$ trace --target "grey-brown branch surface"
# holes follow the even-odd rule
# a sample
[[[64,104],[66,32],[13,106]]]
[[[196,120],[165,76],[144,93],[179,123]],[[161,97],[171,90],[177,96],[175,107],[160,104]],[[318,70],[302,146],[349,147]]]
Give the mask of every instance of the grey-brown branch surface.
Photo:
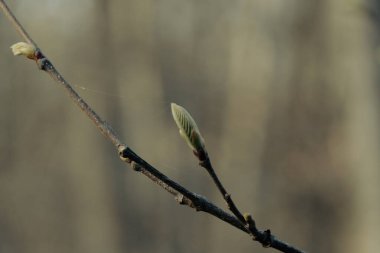
[[[36,62],[40,70],[44,71],[50,75],[54,81],[61,85],[66,91],[72,100],[88,117],[105,137],[110,140],[117,150],[120,159],[130,165],[134,170],[143,174],[175,197],[175,200],[180,204],[193,208],[197,211],[205,212],[235,227],[248,234],[253,235],[253,238],[264,246],[273,248],[285,253],[302,253],[304,252],[278,239],[271,234],[270,230],[261,231],[257,229],[254,221],[250,215],[245,219],[245,223],[240,219],[226,212],[202,196],[188,190],[179,184],[169,178],[147,162],[121,141],[119,137],[108,123],[99,116],[83,99],[62,76],[47,57],[46,57],[16,18],[7,5],[4,0],[0,0],[0,8],[15,29],[25,41],[36,48],[33,58]]]

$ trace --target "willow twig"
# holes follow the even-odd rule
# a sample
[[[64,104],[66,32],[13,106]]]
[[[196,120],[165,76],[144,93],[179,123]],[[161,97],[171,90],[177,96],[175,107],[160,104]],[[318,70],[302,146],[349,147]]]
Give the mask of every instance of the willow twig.
[[[241,221],[235,217],[224,211],[208,200],[204,197],[190,191],[169,178],[151,165],[138,155],[131,149],[124,144],[111,126],[96,113],[72,87],[63,77],[54,66],[50,60],[45,56],[31,37],[24,28],[18,21],[6,4],[4,0],[0,0],[0,8],[5,15],[17,31],[25,41],[31,44],[36,48],[35,59],[39,68],[47,73],[59,84],[64,88],[72,100],[88,117],[105,137],[110,140],[117,150],[120,158],[127,163],[136,171],[140,172],[171,194],[175,196],[176,201],[183,205],[186,205],[198,211],[206,212],[235,227],[246,233],[250,234],[249,228],[243,225]],[[302,253],[302,251],[277,239],[272,236],[273,240],[270,247],[286,253]],[[258,238],[266,238],[268,233],[257,230]]]

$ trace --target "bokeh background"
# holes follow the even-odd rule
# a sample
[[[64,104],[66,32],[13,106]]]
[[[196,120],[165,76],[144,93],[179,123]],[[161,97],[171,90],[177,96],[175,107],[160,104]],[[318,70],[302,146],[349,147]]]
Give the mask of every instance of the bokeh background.
[[[19,0],[7,2],[34,39],[63,75],[95,110],[110,123],[128,145],[171,178],[224,207],[218,192],[179,135],[170,113],[170,102],[175,102],[187,108],[198,122],[217,172],[241,210],[253,213],[260,229],[270,229],[280,238],[308,252],[377,252],[380,247],[380,195],[379,46],[380,5],[378,1],[350,0],[201,0],[81,0]],[[33,62],[21,57],[13,57],[8,47],[21,39],[1,12],[0,17],[0,253],[166,252],[276,252],[251,241],[247,235],[213,217],[178,205],[169,194],[121,162],[112,146],[70,100],[63,89],[37,68]]]

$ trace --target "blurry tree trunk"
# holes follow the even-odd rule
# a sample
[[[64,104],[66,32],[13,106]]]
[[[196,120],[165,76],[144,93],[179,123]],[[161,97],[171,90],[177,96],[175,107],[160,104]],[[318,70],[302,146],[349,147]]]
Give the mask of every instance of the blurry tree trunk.
[[[178,171],[170,169],[175,167],[178,162],[175,146],[171,144],[171,137],[178,137],[174,134],[170,135],[167,126],[172,122],[167,122],[170,116],[170,104],[164,100],[165,95],[163,91],[160,68],[157,62],[158,49],[155,36],[157,27],[156,20],[156,2],[151,0],[144,0],[140,1],[117,1],[112,4],[112,38],[114,42],[114,55],[113,62],[119,71],[115,81],[119,90],[115,90],[122,98],[120,102],[120,115],[118,129],[125,138],[126,143],[142,155],[148,161],[163,169],[163,172],[174,178]],[[138,251],[143,248],[148,252],[174,252],[178,250],[179,225],[172,221],[180,214],[173,204],[173,200],[145,179],[126,171],[124,189],[127,193],[125,219],[124,223],[126,235],[123,239],[128,249]]]
[[[285,79],[279,74],[271,87],[269,99],[270,106],[269,117],[267,124],[266,143],[262,160],[262,169],[260,179],[260,191],[263,197],[259,202],[265,203],[262,207],[264,212],[272,212],[277,214],[275,219],[268,219],[273,224],[279,224],[279,234],[289,232],[286,225],[291,226],[290,241],[295,242],[300,239],[308,243],[303,247],[309,252],[332,252],[336,251],[343,237],[345,218],[340,215],[341,208],[347,209],[351,206],[348,188],[349,176],[344,174],[348,165],[343,157],[347,151],[344,145],[344,104],[342,98],[342,83],[333,74],[337,65],[332,64],[331,59],[334,49],[333,39],[328,28],[335,26],[335,20],[330,18],[331,13],[327,1],[309,1],[294,7],[295,14],[286,32],[291,36],[289,40],[277,45],[278,66],[274,74],[287,72],[290,77]],[[285,51],[290,54],[287,62],[280,60]],[[329,233],[334,234],[334,238],[325,237]],[[288,9],[282,13],[284,20]],[[283,92],[284,87],[287,92]]]
[[[243,185],[244,191],[239,193],[243,202],[248,200],[244,207],[252,209],[260,226],[268,225],[285,239],[312,252],[323,252],[346,251],[353,245],[368,247],[366,252],[377,251],[379,241],[375,238],[379,233],[379,193],[375,180],[379,179],[378,139],[378,114],[374,97],[369,94],[375,94],[368,49],[368,25],[359,17],[348,16],[352,21],[348,23],[346,17],[355,6],[346,2],[315,1],[299,2],[295,5],[274,1],[273,4],[261,5],[248,2],[241,4],[231,29],[231,60],[226,115],[223,164],[228,168],[235,167],[242,173],[231,172],[229,177]],[[359,236],[352,229],[349,237],[345,231],[351,225],[360,231],[370,231]],[[276,25],[261,32],[261,26],[269,19]],[[357,210],[354,214],[342,211],[353,207]],[[353,244],[341,244],[349,238]],[[300,245],[300,241],[308,241],[308,245]],[[358,189],[358,195],[349,195]],[[335,235],[330,237],[325,234]]]
[[[104,138],[100,137],[89,121],[75,109],[71,111],[67,111],[69,120],[66,122],[69,133],[66,139],[69,149],[67,153],[67,178],[71,199],[70,203],[72,211],[75,215],[71,221],[74,229],[77,250],[83,252],[121,252],[122,246],[123,225],[120,212],[122,206],[120,199],[124,197],[122,193],[114,194],[120,186],[120,181],[115,181],[116,167],[115,159],[111,159],[109,154],[113,151],[112,147]],[[108,10],[109,4],[102,1],[97,1],[93,3],[94,8],[90,8],[91,4],[82,6],[81,18],[80,23],[85,27],[85,31],[92,31],[87,34],[78,33],[71,33],[72,37],[66,38],[70,43],[71,47],[64,48],[65,54],[83,64],[80,69],[83,74],[78,76],[82,77],[87,76],[82,81],[77,79],[75,83],[85,87],[89,92],[78,90],[99,113],[108,121],[117,124],[117,103],[113,109],[108,108],[106,91],[115,89],[112,55]],[[91,90],[97,90],[104,91],[106,95],[101,96],[95,93],[91,93]],[[71,70],[73,62],[68,61],[68,69]],[[83,45],[86,45],[86,50],[83,50]],[[68,105],[71,101],[65,101]]]
[[[350,175],[349,179],[352,186],[350,193],[352,198],[352,211],[346,219],[348,226],[346,234],[347,244],[342,247],[341,252],[377,252],[380,248],[380,192],[379,188],[380,170],[379,144],[380,136],[380,121],[378,71],[379,66],[376,62],[376,53],[378,45],[373,44],[377,27],[373,27],[369,16],[362,8],[371,2],[362,0],[353,3],[357,4],[347,5],[346,1],[341,0],[330,3],[330,9],[342,18],[349,13],[352,18],[348,21],[337,17],[331,13],[330,19],[336,21],[331,30],[331,35],[334,41],[335,52],[332,59],[336,66],[335,73],[340,79],[335,81],[346,87],[346,122],[344,134],[347,139],[347,154],[342,158],[347,160],[348,166],[343,175]]]
[[[281,238],[309,252],[376,252],[380,247],[379,156],[379,109],[371,42],[373,31],[358,7],[351,3],[364,1],[291,0],[185,1],[167,0],[158,2],[150,0],[118,1],[99,0],[79,2],[49,1],[43,15],[30,15],[31,0],[19,4],[11,2],[23,22],[47,52],[55,57],[72,83],[105,93],[79,92],[125,139],[126,143],[169,176],[220,204],[224,204],[204,172],[198,168],[191,153],[180,138],[170,116],[170,101],[186,106],[199,123],[213,162],[224,184],[242,211],[252,212],[260,228],[269,228]],[[130,172],[117,158],[112,147],[67,98],[60,88],[51,84],[43,74],[36,74],[36,68],[11,57],[8,47],[18,38],[0,15],[2,34],[0,41],[4,61],[0,61],[1,80],[0,93],[0,252],[63,252],[192,252],[252,252],[268,252],[235,229],[217,220],[178,206],[167,194],[137,175]]]

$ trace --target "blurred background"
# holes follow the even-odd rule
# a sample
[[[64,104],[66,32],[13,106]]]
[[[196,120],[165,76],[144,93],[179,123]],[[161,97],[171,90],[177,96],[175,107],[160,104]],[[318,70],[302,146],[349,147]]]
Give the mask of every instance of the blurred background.
[[[253,214],[259,228],[272,230],[279,238],[308,252],[377,252],[380,247],[380,237],[379,76],[379,52],[380,2],[372,0],[239,0],[235,1],[129,0],[65,0],[7,1],[10,7],[44,52],[64,76],[94,109],[111,124],[129,146],[171,178],[193,191],[203,195],[224,208],[224,204],[216,189],[179,135],[170,111],[170,103],[175,102],[185,107],[195,118],[206,141],[207,148],[219,176],[241,210]],[[277,252],[272,249],[264,249],[245,234],[218,219],[177,204],[170,195],[119,160],[114,148],[70,100],[63,89],[37,68],[33,62],[21,57],[13,57],[9,47],[21,39],[1,12],[0,19],[0,253],[167,252]]]

